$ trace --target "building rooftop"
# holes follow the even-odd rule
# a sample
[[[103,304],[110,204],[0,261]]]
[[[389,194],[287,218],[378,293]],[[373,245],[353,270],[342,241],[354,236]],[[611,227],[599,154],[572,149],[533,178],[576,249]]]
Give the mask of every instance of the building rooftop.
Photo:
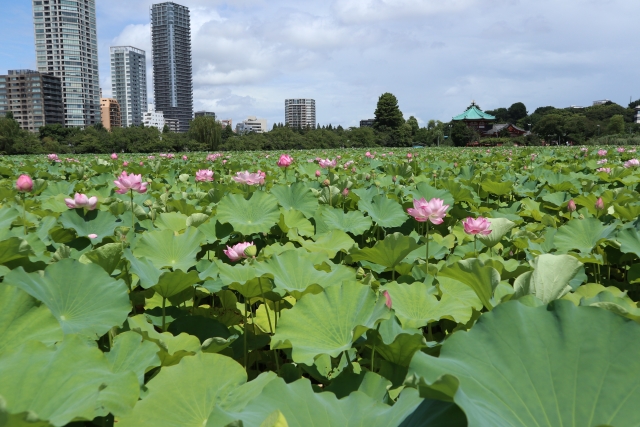
[[[485,113],[478,108],[474,101],[470,108],[463,113],[457,116],[453,117],[453,120],[457,121],[464,120],[496,120],[495,116],[490,115]]]

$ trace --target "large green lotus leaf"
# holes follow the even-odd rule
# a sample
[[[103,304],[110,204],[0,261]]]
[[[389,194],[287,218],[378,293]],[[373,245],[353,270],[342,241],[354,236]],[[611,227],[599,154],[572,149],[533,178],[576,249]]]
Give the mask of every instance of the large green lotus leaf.
[[[271,340],[271,348],[286,348],[293,347],[292,357],[295,362],[313,365],[313,358],[324,353],[335,358],[342,352],[351,348],[351,344],[368,329],[375,327],[379,320],[389,316],[389,311],[384,304],[384,298],[377,299],[370,287],[352,282],[346,282],[338,286],[331,286],[318,295],[307,294],[290,310],[283,311],[275,333]]]
[[[616,240],[621,244],[620,250],[624,253],[632,253],[639,257],[640,257],[640,233],[634,228],[629,228],[620,231],[617,236]]]
[[[317,293],[322,292],[322,288],[341,283],[332,280],[330,275],[323,271],[316,270],[312,261],[299,255],[296,251],[287,251],[281,254],[276,255],[266,262],[257,264],[256,268],[260,275],[266,275],[273,278],[276,287],[286,291],[295,298],[300,299],[306,292]]]
[[[79,259],[80,262],[85,264],[92,263],[101,266],[108,274],[112,274],[120,262],[123,254],[122,245],[118,243],[109,243],[91,251],[84,253]]]
[[[170,271],[163,273],[158,282],[152,289],[159,295],[164,298],[170,298],[175,295],[177,295],[181,292],[193,287],[197,283],[201,280],[197,271],[193,270],[187,273],[181,270],[176,271]]]
[[[313,236],[315,233],[314,225],[307,219],[305,217],[302,212],[295,210],[283,210],[279,223],[280,228],[284,233],[288,233],[292,229],[296,230],[297,235],[309,237]]]
[[[351,260],[355,262],[363,260],[367,261],[392,269],[402,262],[406,256],[419,247],[415,240],[411,237],[402,235],[400,232],[388,235],[384,240],[378,242],[371,248],[357,249],[350,252]]]
[[[135,374],[131,371],[113,372],[106,358],[94,343],[90,343],[83,337],[69,334],[57,347],[51,348],[42,343],[32,341],[19,348],[13,349],[0,355],[0,397],[5,403],[0,410],[13,414],[29,412],[32,419],[49,421],[53,426],[63,426],[75,419],[93,420],[96,416],[105,416],[110,412],[118,417],[131,411],[139,397],[139,385]]]
[[[580,300],[580,305],[599,307],[636,321],[640,322],[640,308],[638,308],[637,303],[632,300],[625,293],[614,287],[607,287],[597,294],[586,296]]]
[[[456,280],[468,286],[473,289],[484,306],[490,310],[493,308],[492,295],[494,290],[500,282],[500,273],[494,268],[489,266],[485,266],[483,262],[478,259],[468,259],[459,261],[450,266],[445,267],[440,271],[439,276],[446,277]]]
[[[319,210],[319,211],[326,226],[330,229],[337,229],[357,236],[362,234],[371,228],[372,222],[371,217],[365,217],[360,211],[350,211],[346,213],[340,209],[332,208],[326,206]]]
[[[161,213],[158,217],[155,222],[156,227],[162,230],[170,230],[175,232],[179,232],[187,228],[187,222],[190,217],[181,213],[175,212],[168,213]]]
[[[256,233],[268,232],[272,226],[276,225],[280,217],[280,213],[277,201],[275,197],[262,191],[255,191],[250,200],[246,200],[242,195],[234,194],[227,194],[219,203],[217,209],[217,219],[222,223],[228,223],[232,225],[234,230],[245,235],[249,235]]]
[[[85,212],[81,209],[75,209],[64,212],[60,215],[59,220],[63,227],[67,229],[74,229],[79,237],[86,237],[92,234],[97,235],[96,241],[100,241],[105,237],[113,235],[116,227],[121,224],[111,213],[103,211],[96,210]]]
[[[161,362],[157,354],[159,350],[158,346],[152,342],[146,341],[137,333],[131,331],[127,331],[117,336],[114,340],[111,350],[104,354],[110,365],[112,372],[117,373],[131,372],[135,373],[141,386],[144,384],[144,376],[147,371],[154,367],[160,366]]]
[[[219,261],[217,263],[219,270],[220,279],[226,287],[234,284],[238,284],[242,285],[251,280],[259,276],[259,274],[253,265],[243,264],[230,265]]]
[[[31,247],[27,241],[19,237],[12,237],[4,241],[0,242],[0,265],[17,259],[28,257],[32,252]]]
[[[472,317],[473,310],[482,311],[483,304],[474,290],[463,283],[451,278],[438,276],[438,286],[442,294],[441,301],[454,300],[448,306],[455,307],[451,312],[451,320],[455,320],[461,323],[467,323]]]
[[[542,254],[529,263],[535,270],[532,272],[527,272],[517,278],[514,284],[515,296],[519,297],[532,294],[546,304],[561,297],[571,291],[570,281],[578,274],[583,264],[574,257],[569,255],[564,255]]]
[[[197,228],[188,228],[184,234],[176,235],[170,230],[146,232],[138,242],[133,250],[134,257],[144,257],[154,265],[158,269],[169,267],[186,271],[196,264],[196,256],[200,250],[200,245],[204,242],[205,238],[203,234],[199,232]]]
[[[11,225],[21,214],[19,211],[13,208],[4,208],[0,210],[0,230],[9,229]]]
[[[229,357],[216,354],[201,353],[195,356],[183,358],[178,365],[162,369],[147,385],[148,393],[135,407],[131,415],[119,418],[118,427],[176,427],[208,427],[219,425],[220,417],[211,416],[217,405],[229,410],[236,410],[237,401],[247,401],[261,392],[263,386],[274,379],[274,374],[266,374],[247,384],[247,374],[242,366]]]
[[[327,233],[315,236],[315,241],[304,240],[301,245],[310,252],[320,252],[326,254],[329,258],[333,258],[341,251],[349,251],[355,244],[354,240],[342,230],[333,230]]]
[[[125,249],[123,256],[130,262],[131,266],[130,271],[138,277],[140,282],[140,286],[147,290],[157,284],[160,277],[164,271],[159,269],[150,261],[143,257],[135,257],[130,249]]]
[[[21,266],[4,277],[4,284],[18,287],[45,304],[60,323],[65,334],[80,334],[95,338],[103,335],[114,326],[122,325],[131,310],[127,286],[122,280],[116,280],[109,276],[100,266],[93,264],[85,264],[69,259],[64,259],[48,266],[43,272],[26,273]]]
[[[629,204],[621,205],[616,203],[612,206],[614,207],[614,211],[618,216],[620,218],[624,219],[628,221],[633,221],[639,217],[640,217],[640,205],[636,204],[633,205]]]
[[[460,308],[465,309],[465,306],[460,307],[457,300],[450,298],[440,300],[436,299],[437,289],[434,287],[421,282],[417,282],[410,285],[405,283],[391,282],[383,287],[389,294],[392,300],[392,306],[396,315],[405,329],[412,328],[421,328],[444,317],[452,318],[459,323],[465,323],[468,319],[467,313],[463,313],[462,319],[457,319],[457,313]],[[468,307],[465,311],[470,311]]]
[[[289,210],[294,209],[300,211],[308,218],[313,216],[318,206],[318,200],[313,194],[310,188],[306,186],[304,182],[297,182],[290,186],[278,185],[274,186],[271,190],[271,194],[276,197],[277,201],[284,209]]]
[[[380,195],[380,189],[375,186],[371,186],[367,188],[356,188],[351,191],[358,196],[361,200],[372,201],[374,197]]]
[[[475,326],[468,332],[455,332],[444,344],[438,358],[419,353],[414,356],[411,366],[412,373],[421,378],[422,393],[430,395],[434,386],[443,395],[453,399],[466,414],[470,427],[582,426],[586,427],[607,426],[630,427],[636,426],[640,417],[640,391],[636,373],[640,371],[640,324],[595,307],[577,307],[569,301],[558,300],[547,306],[529,307],[516,301],[508,302],[483,315]]]
[[[426,347],[427,343],[424,337],[421,333],[400,333],[395,336],[392,342],[386,343],[383,337],[375,331],[369,331],[367,335],[371,342],[371,344],[375,344],[376,354],[381,356],[384,359],[399,366],[408,367],[415,353]],[[391,320],[383,322],[396,322],[392,318]]]
[[[160,349],[158,354],[163,366],[170,366],[178,363],[183,357],[199,353],[201,349],[201,344],[199,339],[195,336],[184,333],[175,336],[168,332],[161,333],[156,331],[152,324],[148,322],[144,314],[128,318],[128,323],[130,330],[140,334],[145,340],[156,344]]]
[[[288,427],[347,427],[378,426],[397,426],[417,408],[422,401],[415,389],[407,389],[402,392],[397,402],[392,407],[360,390],[354,392],[342,399],[338,399],[335,394],[330,392],[314,393],[310,381],[304,378],[288,384],[281,378],[277,378],[267,384],[259,395],[247,404],[242,411],[234,413],[217,410],[211,415],[218,421],[206,427],[223,427],[233,420],[241,420],[245,427],[262,427],[265,420],[276,411],[280,411]],[[369,373],[367,375],[377,375]]]
[[[414,412],[399,425],[399,427],[467,427],[467,420],[465,415],[458,406],[453,403],[429,399],[425,399]]]
[[[35,299],[24,291],[16,287],[0,284],[0,353],[19,346],[29,341],[39,341],[49,345],[63,339],[63,334],[60,325],[47,307],[41,304]]]
[[[423,198],[429,201],[434,198],[438,198],[443,200],[445,205],[446,204],[453,207],[455,198],[447,190],[437,189],[431,186],[427,182],[422,182],[417,185],[415,190],[408,191],[408,194],[411,194],[415,200]]]
[[[358,204],[359,210],[366,212],[377,225],[384,228],[388,228],[399,227],[406,221],[408,217],[399,203],[386,197],[386,195],[381,195],[373,198],[371,202],[365,199],[361,199]]]
[[[511,193],[513,186],[513,182],[507,181],[497,182],[488,180],[484,180],[481,185],[483,190],[489,193],[499,196],[505,195]]]
[[[493,247],[500,242],[500,241],[511,229],[515,227],[515,223],[505,218],[489,218],[488,220],[491,225],[491,234],[487,235],[488,236],[477,235],[479,240],[487,247]]]
[[[599,243],[601,239],[607,239],[616,225],[605,227],[599,219],[595,218],[586,218],[584,219],[575,219],[560,227],[554,237],[554,243],[559,252],[565,253],[575,249],[583,253],[588,253],[592,251],[595,246]]]

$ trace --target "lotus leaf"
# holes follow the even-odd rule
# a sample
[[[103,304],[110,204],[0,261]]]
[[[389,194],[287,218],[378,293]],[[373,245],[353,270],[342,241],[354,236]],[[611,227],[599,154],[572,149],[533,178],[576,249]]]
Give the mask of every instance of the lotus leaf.
[[[246,200],[243,196],[236,194],[227,194],[220,202],[217,209],[217,217],[220,222],[231,224],[236,231],[245,235],[250,235],[254,233],[267,232],[277,223],[280,217],[277,200],[274,196],[260,191],[255,191],[250,200]]]

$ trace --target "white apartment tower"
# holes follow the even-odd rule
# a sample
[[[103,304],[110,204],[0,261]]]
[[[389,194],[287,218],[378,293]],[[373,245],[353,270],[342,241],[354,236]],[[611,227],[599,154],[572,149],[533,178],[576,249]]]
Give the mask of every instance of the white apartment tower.
[[[62,88],[65,126],[83,128],[101,122],[96,22],[95,0],[32,0],[35,34],[37,68],[40,73],[51,73],[62,80]]]
[[[285,123],[289,125],[291,128],[298,129],[309,127],[314,129],[316,126],[316,114],[315,99],[285,99]]]
[[[147,100],[146,55],[144,51],[131,46],[120,46],[110,48],[111,67],[112,97],[118,101],[121,110],[122,122],[122,127],[138,126],[143,123],[143,115],[146,110]]]

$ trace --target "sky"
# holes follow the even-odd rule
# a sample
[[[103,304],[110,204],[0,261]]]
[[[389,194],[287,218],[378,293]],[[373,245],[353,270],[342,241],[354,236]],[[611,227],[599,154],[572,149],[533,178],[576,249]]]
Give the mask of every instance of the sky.
[[[357,127],[361,119],[373,118],[378,96],[388,91],[396,95],[405,118],[414,115],[423,126],[431,119],[447,121],[464,110],[474,99],[485,111],[523,101],[531,113],[538,107],[550,105],[561,107],[591,105],[594,100],[609,99],[624,106],[640,97],[640,65],[637,24],[640,13],[640,0],[233,0],[185,0],[176,2],[191,8],[194,110],[214,111],[220,119],[232,118],[235,124],[251,115],[267,119],[269,124],[284,122],[284,99],[289,98],[315,98],[318,123]],[[152,0],[97,0],[97,15],[100,80],[104,96],[110,96],[109,46],[130,45],[147,51],[149,96],[153,97],[149,8]],[[3,12],[0,16],[0,73],[9,69],[36,68],[31,1],[0,0]]]

